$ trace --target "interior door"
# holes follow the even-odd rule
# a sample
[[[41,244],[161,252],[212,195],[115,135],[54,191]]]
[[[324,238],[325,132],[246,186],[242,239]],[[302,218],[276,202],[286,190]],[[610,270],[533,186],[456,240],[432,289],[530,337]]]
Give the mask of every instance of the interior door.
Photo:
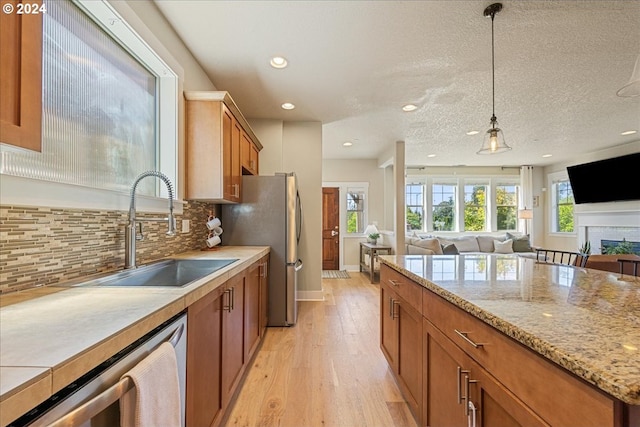
[[[323,225],[322,236],[322,255],[323,259],[322,262],[323,270],[339,270],[339,188],[335,187],[323,187],[323,201],[322,206],[323,212],[322,221]]]

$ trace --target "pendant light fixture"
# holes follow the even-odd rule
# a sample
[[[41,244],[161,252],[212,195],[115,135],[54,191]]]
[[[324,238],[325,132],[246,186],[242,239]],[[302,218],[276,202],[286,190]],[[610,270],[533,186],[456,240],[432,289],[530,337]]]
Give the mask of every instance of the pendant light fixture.
[[[621,89],[617,91],[617,96],[622,97],[635,97],[640,96],[640,55],[638,55],[632,75],[628,83],[624,85]]]
[[[495,71],[494,48],[494,19],[496,14],[502,10],[502,3],[494,3],[485,8],[483,16],[491,18],[492,52],[492,116],[490,120],[491,124],[491,128],[487,131],[483,141],[483,144],[477,154],[495,154],[511,150],[504,140],[504,136],[502,130],[497,127],[497,119],[495,115]]]

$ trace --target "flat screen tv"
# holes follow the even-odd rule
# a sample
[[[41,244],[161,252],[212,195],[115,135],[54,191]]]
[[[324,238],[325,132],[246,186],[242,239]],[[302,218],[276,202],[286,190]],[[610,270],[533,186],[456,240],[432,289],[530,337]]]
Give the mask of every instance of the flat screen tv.
[[[618,201],[640,200],[640,153],[632,154],[588,163],[567,167],[568,174],[576,204],[609,202]]]

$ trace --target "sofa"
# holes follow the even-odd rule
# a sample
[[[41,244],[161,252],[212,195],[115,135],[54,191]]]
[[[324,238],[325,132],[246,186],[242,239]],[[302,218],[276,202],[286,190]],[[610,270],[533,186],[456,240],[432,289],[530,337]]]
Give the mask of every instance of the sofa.
[[[518,233],[507,232],[499,234],[489,234],[467,235],[455,237],[413,234],[407,237],[405,243],[406,247],[405,253],[408,255],[429,255],[452,254],[479,253],[518,253],[527,256],[535,256],[535,248],[531,247],[529,236]]]

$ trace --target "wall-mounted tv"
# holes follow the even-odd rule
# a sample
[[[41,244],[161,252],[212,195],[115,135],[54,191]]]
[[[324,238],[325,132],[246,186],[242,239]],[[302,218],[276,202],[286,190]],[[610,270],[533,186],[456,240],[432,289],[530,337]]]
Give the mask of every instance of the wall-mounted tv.
[[[618,201],[640,200],[640,153],[632,154],[593,162],[567,167],[568,174],[576,204],[609,202]]]

